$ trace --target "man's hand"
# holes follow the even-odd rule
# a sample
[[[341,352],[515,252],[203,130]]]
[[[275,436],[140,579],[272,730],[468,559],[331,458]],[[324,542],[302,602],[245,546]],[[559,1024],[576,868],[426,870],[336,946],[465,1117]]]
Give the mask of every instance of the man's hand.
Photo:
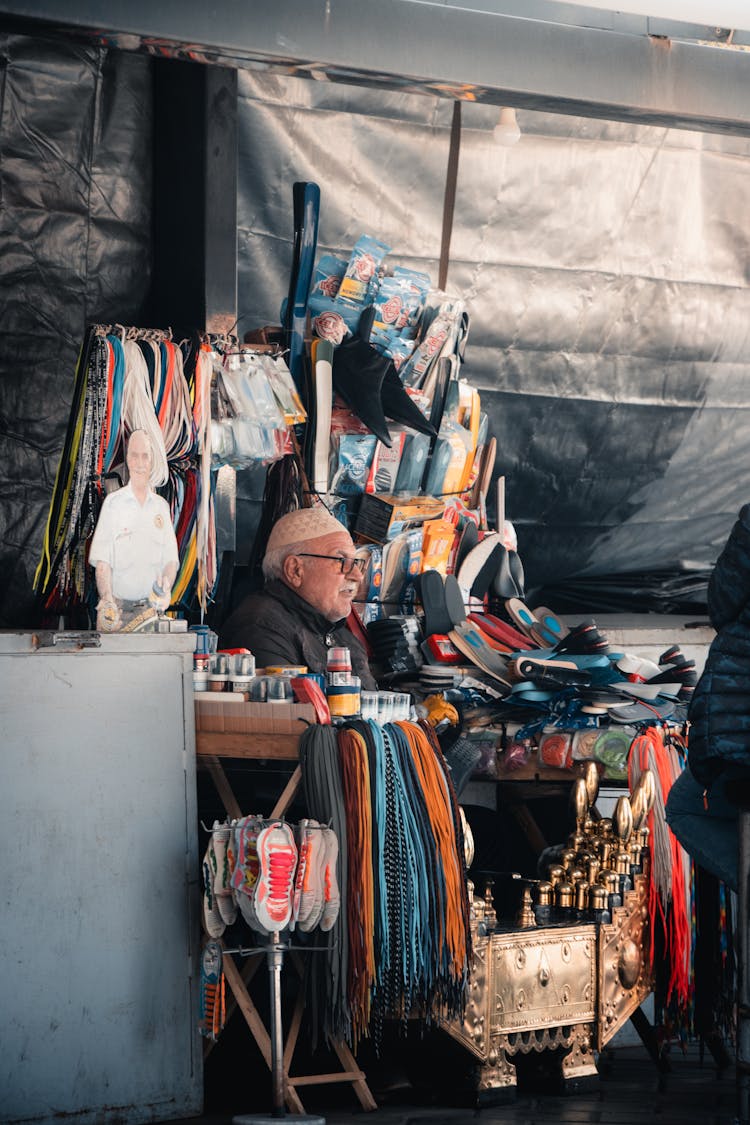
[[[156,577],[149,599],[150,603],[161,613],[165,612],[169,607],[171,600],[172,583],[169,575],[165,572]],[[162,592],[157,594],[157,589]]]
[[[120,609],[114,598],[108,597],[100,600],[97,606],[97,611],[96,626],[98,631],[107,633],[117,631],[120,627],[122,623]]]

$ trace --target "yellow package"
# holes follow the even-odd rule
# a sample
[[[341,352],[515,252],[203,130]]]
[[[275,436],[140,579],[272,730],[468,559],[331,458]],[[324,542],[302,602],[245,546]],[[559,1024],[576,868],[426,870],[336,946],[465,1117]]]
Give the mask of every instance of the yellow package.
[[[447,572],[447,564],[453,544],[455,535],[455,526],[445,519],[426,521],[423,525],[422,563],[422,571],[435,570],[445,576]]]

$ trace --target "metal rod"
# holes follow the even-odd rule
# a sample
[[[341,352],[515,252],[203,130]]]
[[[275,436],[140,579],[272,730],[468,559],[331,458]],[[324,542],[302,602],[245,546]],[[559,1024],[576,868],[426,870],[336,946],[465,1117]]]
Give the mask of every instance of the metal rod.
[[[737,994],[738,1002],[736,1064],[737,1120],[740,1125],[747,1125],[750,1120],[750,977],[748,959],[750,943],[750,811],[741,806],[738,819],[738,920],[737,924],[738,946],[737,969]]]
[[[281,1008],[281,973],[283,961],[283,951],[280,947],[279,933],[275,931],[270,935],[271,943],[267,951],[267,960],[269,975],[271,1027],[272,1081],[273,1117],[285,1117],[283,1061],[283,1038]]]

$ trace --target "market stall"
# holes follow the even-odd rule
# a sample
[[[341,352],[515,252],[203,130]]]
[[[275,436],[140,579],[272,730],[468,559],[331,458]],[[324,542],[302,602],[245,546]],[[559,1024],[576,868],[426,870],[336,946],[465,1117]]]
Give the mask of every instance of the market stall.
[[[203,941],[196,1026],[210,1045],[220,1039],[227,1013],[226,984],[273,1074],[274,1106],[301,1110],[299,1086],[348,1081],[365,1109],[375,1103],[353,1053],[364,1037],[378,1038],[387,1019],[441,1026],[479,1059],[473,1097],[489,1101],[514,1087],[514,1053],[563,1048],[563,1077],[573,1084],[596,1076],[595,1055],[652,990],[658,959],[667,970],[659,995],[685,1021],[691,985],[689,864],[666,831],[663,809],[669,786],[684,765],[686,711],[710,631],[676,623],[639,638],[590,618],[568,618],[526,599],[524,568],[500,477],[490,523],[487,501],[497,450],[479,394],[464,366],[470,314],[462,297],[436,289],[428,276],[400,265],[393,249],[368,233],[357,240],[348,259],[316,253],[319,193],[314,183],[294,185],[295,257],[279,324],[237,335],[197,333],[177,342],[167,329],[93,325],[83,341],[68,432],[51,505],[36,585],[48,611],[105,632],[155,635],[190,631],[197,754],[217,787],[226,815],[202,826]],[[266,487],[252,570],[255,581],[274,529],[294,512],[320,511],[352,547],[340,555],[320,554],[286,536],[287,557],[332,561],[357,590],[350,616],[326,626],[321,657],[289,636],[283,643],[299,660],[256,659],[271,641],[221,643],[223,622],[207,623],[221,575],[214,501],[218,471],[265,465]],[[94,573],[91,540],[108,496],[119,493],[128,438],[145,433],[152,453],[151,484],[168,504],[179,556],[174,575],[128,605]],[[578,793],[577,822],[547,840],[518,789],[509,802],[534,851],[534,868],[482,870],[484,888],[473,889],[472,819],[460,806],[469,784],[514,785],[562,781],[561,808]],[[498,997],[518,1008],[527,985],[506,994],[506,962],[536,949],[535,977],[553,957],[566,964],[574,947],[596,972],[574,1004],[564,978],[521,1019],[487,1020]],[[267,954],[272,991],[291,952],[302,981],[286,1040],[277,991],[269,1030],[256,1013],[241,960]],[[271,807],[249,808],[226,776],[227,761],[299,761]],[[293,1077],[292,1057],[303,1018],[313,1039],[334,1045],[342,1071]],[[618,789],[616,826],[595,807],[599,783]],[[375,681],[369,688],[353,659],[355,643]],[[625,943],[629,955],[612,966],[608,951]],[[296,822],[286,818],[293,799],[303,807]]]

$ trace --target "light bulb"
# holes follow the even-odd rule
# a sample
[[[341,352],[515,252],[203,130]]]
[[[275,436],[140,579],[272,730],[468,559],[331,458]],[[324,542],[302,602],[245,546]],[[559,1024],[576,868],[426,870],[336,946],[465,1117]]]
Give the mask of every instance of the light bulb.
[[[493,131],[493,135],[495,143],[508,147],[514,145],[520,138],[521,132],[517,122],[515,109],[511,107],[501,107],[499,120]]]

